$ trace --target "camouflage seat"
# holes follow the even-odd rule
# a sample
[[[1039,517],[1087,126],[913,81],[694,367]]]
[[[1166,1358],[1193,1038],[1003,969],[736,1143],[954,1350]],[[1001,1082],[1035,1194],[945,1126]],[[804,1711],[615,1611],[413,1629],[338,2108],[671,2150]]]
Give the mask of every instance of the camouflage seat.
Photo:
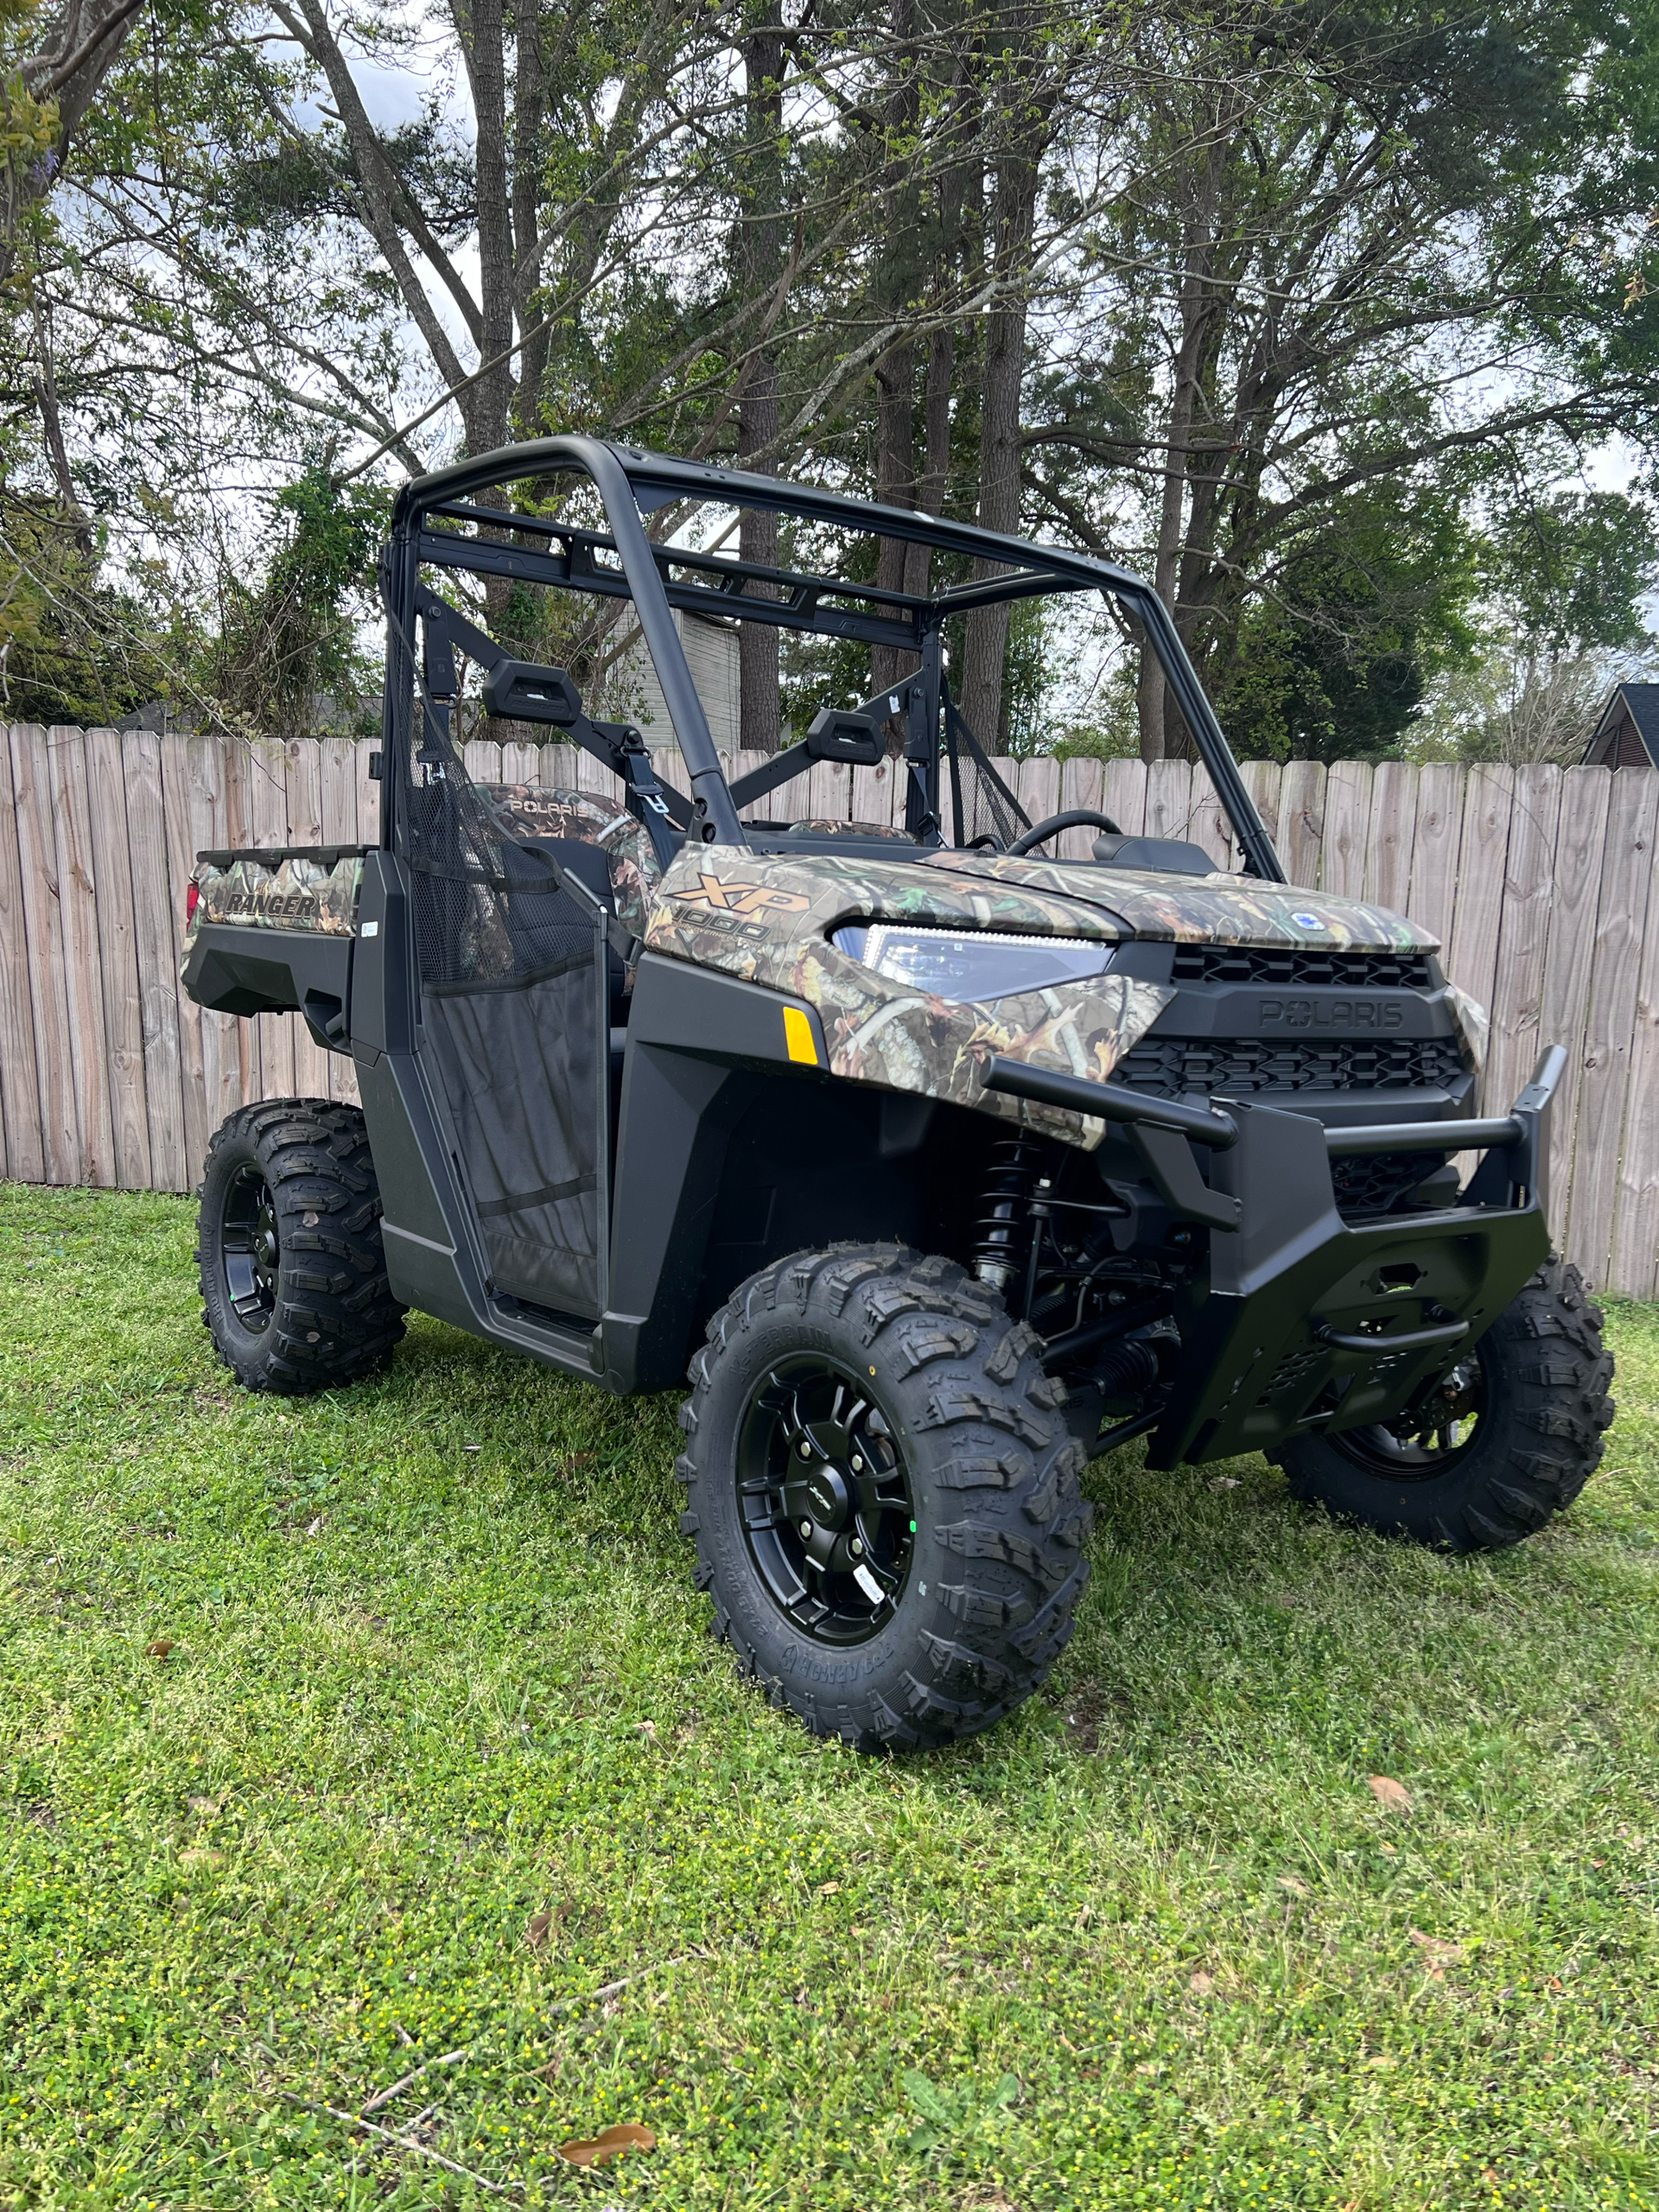
[[[642,938],[662,869],[645,829],[631,814],[593,792],[522,785],[479,785],[476,788],[513,840],[563,839],[596,845],[606,855],[617,920],[631,938]]]

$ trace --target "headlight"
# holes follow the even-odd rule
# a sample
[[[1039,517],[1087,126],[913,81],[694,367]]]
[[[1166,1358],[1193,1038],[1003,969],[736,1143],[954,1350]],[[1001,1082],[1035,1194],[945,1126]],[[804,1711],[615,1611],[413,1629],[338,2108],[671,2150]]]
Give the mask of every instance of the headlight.
[[[880,923],[844,926],[832,934],[836,949],[891,980],[914,987],[950,1003],[988,1001],[1101,975],[1110,966],[1114,944],[1073,938],[1023,936]]]

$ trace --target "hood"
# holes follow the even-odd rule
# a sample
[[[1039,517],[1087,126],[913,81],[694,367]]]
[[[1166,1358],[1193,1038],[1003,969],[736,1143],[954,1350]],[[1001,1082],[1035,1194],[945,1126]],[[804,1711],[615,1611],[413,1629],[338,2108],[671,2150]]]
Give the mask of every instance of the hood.
[[[1081,902],[1117,923],[1119,934],[1145,940],[1276,947],[1299,946],[1366,951],[1436,951],[1439,938],[1390,910],[1339,896],[1221,872],[1205,877],[1172,873],[1112,868],[995,855],[945,851],[927,855],[924,865],[953,882],[982,884],[986,891]]]

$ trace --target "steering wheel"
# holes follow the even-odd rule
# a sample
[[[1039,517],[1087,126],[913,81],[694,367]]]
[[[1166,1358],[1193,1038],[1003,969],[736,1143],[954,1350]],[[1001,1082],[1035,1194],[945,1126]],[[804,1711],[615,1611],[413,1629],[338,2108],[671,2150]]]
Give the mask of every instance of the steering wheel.
[[[1024,856],[1038,845],[1065,830],[1076,827],[1094,826],[1115,835],[1124,834],[1116,821],[1102,813],[1089,809],[1075,809],[1063,811],[1046,818],[1022,834],[1007,848],[1007,856]]]

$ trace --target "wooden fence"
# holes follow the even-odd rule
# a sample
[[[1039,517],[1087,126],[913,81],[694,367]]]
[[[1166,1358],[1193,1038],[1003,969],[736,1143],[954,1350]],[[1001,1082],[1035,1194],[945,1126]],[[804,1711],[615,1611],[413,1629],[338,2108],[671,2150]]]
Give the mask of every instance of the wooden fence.
[[[351,1064],[316,1048],[295,1015],[242,1021],[200,1012],[176,991],[188,877],[200,848],[372,841],[379,789],[367,779],[369,744],[340,740],[233,747],[214,739],[17,725],[0,749],[0,1173],[17,1181],[186,1191],[195,1182],[211,1130],[240,1103],[268,1095],[355,1096]],[[1653,889],[1659,772],[1627,770],[1249,763],[1244,774],[1294,881],[1403,909],[1441,937],[1448,973],[1493,1012],[1486,1101],[1502,1108],[1523,1082],[1541,1041],[1565,1043],[1572,1059],[1557,1112],[1554,1215],[1559,1240],[1595,1284],[1618,1295],[1659,1296],[1659,895]],[[1128,830],[1192,837],[1225,862],[1229,846],[1208,778],[1184,763],[1040,761],[1001,765],[1033,819],[1071,805],[1101,808]],[[852,770],[821,765],[760,810],[887,821],[903,800],[892,766]],[[474,743],[467,764],[481,780],[569,785],[613,794],[614,780],[572,748]],[[1061,849],[1086,853],[1087,832],[1069,832]]]

